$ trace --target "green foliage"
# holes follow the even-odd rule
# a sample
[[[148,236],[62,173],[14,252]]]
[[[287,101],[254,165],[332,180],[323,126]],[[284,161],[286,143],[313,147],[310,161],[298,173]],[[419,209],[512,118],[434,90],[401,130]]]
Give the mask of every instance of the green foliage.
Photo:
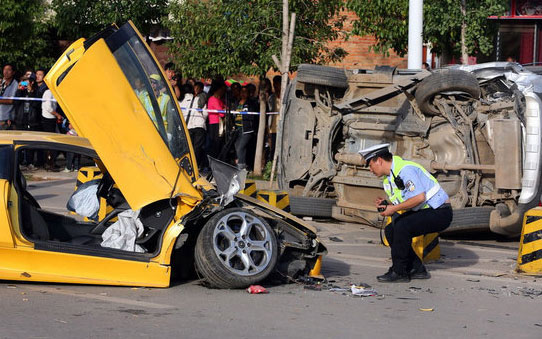
[[[26,67],[36,68],[50,66],[54,60],[52,44],[47,27],[46,17],[47,11],[47,7],[44,0],[2,0],[0,7],[0,64],[13,63],[15,67],[21,70]]]
[[[468,53],[472,55],[479,52],[486,55],[492,52],[495,26],[486,18],[493,15],[503,15],[508,7],[509,0],[466,0],[467,13],[464,18],[461,12],[461,1],[455,0],[424,0],[424,41],[432,43],[434,51],[438,53],[448,52],[458,55],[460,50],[461,26],[464,19],[467,26],[466,35],[466,44]],[[361,35],[371,35],[376,37],[377,41],[373,49],[378,52],[386,54],[390,48],[403,57],[407,52],[408,36],[408,0],[347,0],[347,7],[353,11],[359,16],[359,20],[354,23],[354,33]]]
[[[206,1],[187,0],[170,3],[170,19],[166,23],[174,40],[168,44],[174,60],[183,74],[198,77],[228,76],[239,73],[250,75],[264,75],[270,68],[275,67],[271,57],[274,53],[280,58],[282,26],[282,2],[275,0],[210,0]],[[289,10],[297,15],[291,65],[307,62],[322,63],[339,60],[346,55],[344,50],[327,46],[327,42],[340,37],[344,17],[336,16],[343,5],[343,0],[323,0],[317,1],[289,0]]]
[[[262,176],[264,180],[268,181],[269,180],[271,176],[272,166],[272,161],[270,161],[266,163]]]
[[[69,40],[73,40],[83,37],[89,37],[93,35],[113,23],[120,25],[131,19],[138,28],[143,34],[148,34],[152,25],[159,23],[161,18],[167,14],[167,6],[168,0],[52,0],[52,8],[56,13],[54,20],[54,24],[62,37]]]

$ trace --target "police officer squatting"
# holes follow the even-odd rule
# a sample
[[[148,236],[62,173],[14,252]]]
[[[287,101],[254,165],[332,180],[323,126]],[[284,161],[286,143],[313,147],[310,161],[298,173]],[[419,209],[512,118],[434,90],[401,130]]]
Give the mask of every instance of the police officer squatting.
[[[412,238],[430,233],[441,232],[449,226],[452,220],[452,210],[448,196],[434,177],[420,165],[414,162],[405,160],[398,156],[394,156],[389,150],[389,144],[380,144],[359,151],[365,162],[375,176],[382,178],[384,190],[391,204],[386,199],[379,197],[375,200],[375,204],[381,216],[392,218],[392,222],[383,230],[391,248],[392,264],[387,273],[377,277],[379,282],[408,282],[412,279],[427,279],[431,276],[411,246]]]

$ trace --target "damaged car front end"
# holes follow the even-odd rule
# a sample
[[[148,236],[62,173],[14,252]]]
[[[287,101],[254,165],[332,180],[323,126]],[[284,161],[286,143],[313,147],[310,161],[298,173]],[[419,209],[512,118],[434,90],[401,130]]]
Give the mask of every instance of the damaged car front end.
[[[46,83],[80,137],[50,135],[46,133],[4,133],[0,139],[4,167],[9,166],[0,179],[4,189],[0,201],[7,211],[0,214],[1,235],[0,256],[7,258],[0,266],[0,279],[96,284],[168,287],[177,259],[195,269],[209,286],[220,288],[241,288],[261,281],[274,273],[293,278],[307,274],[326,250],[317,237],[315,229],[295,217],[248,197],[236,194],[243,184],[244,173],[230,172],[219,165],[213,170],[220,187],[215,187],[199,175],[187,129],[171,87],[158,63],[136,28],[130,22],[120,27],[111,26],[90,39],[81,39],[73,43],[57,61],[45,78]],[[95,191],[104,212],[97,221],[43,208],[27,188],[20,164],[24,152],[46,149],[83,155],[97,173]],[[122,213],[133,210],[143,228],[135,243],[139,251],[128,251],[118,248],[104,247],[102,235]]]

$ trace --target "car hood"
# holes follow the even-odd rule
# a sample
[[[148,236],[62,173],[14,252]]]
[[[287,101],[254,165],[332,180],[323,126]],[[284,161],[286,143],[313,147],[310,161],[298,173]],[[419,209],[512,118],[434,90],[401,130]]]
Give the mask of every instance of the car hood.
[[[177,196],[193,206],[202,199],[201,192],[192,185],[197,175],[197,168],[183,121],[180,117],[178,105],[163,72],[146,43],[131,22],[119,27],[113,26],[87,40],[81,39],[72,44],[59,59],[45,78],[46,83],[77,133],[89,140],[132,209],[138,209],[155,201]]]

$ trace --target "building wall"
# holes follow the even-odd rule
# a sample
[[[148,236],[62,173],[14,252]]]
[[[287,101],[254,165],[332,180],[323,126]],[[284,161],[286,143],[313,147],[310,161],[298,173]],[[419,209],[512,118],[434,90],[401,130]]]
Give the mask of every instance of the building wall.
[[[362,68],[371,69],[378,65],[396,66],[399,68],[407,68],[407,57],[400,57],[390,49],[388,57],[370,50],[370,46],[374,45],[376,41],[374,37],[370,36],[352,36],[347,40],[341,39],[328,44],[332,48],[341,47],[349,54],[340,62],[329,65],[336,67],[344,67],[348,69],[358,69]],[[344,27],[345,32],[350,32],[352,28],[352,22],[358,18],[353,12],[344,12],[340,14],[347,17]]]

